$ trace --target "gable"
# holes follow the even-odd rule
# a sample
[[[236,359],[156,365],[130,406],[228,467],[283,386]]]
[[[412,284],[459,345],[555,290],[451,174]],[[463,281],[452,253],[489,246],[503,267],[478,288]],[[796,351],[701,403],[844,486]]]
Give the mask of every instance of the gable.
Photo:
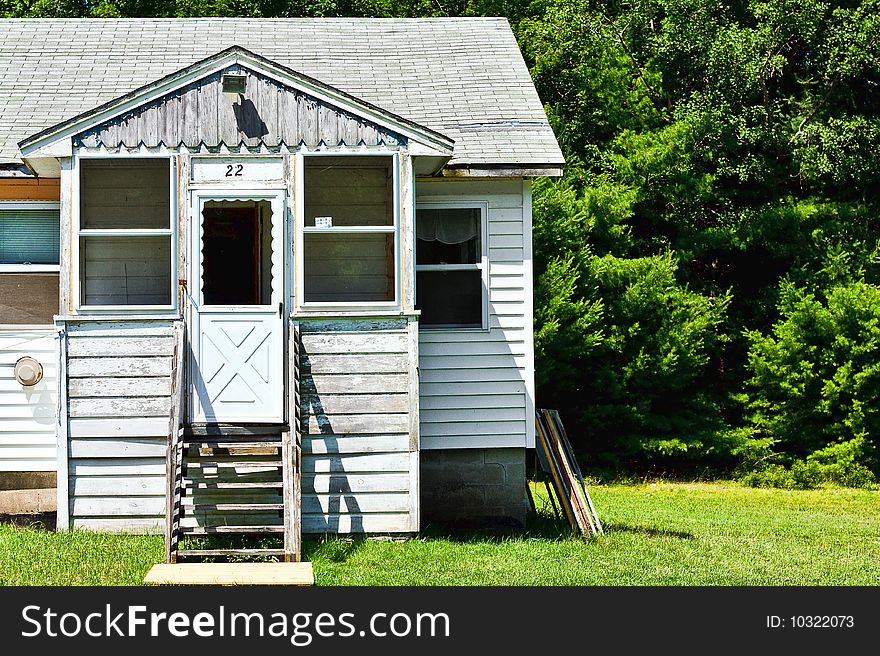
[[[258,148],[264,145],[276,150],[284,144],[295,147],[312,142],[316,145],[337,146],[351,142],[355,145],[406,145],[411,155],[430,155],[426,159],[436,171],[452,154],[454,142],[446,136],[239,47],[234,46],[44,130],[20,142],[20,151],[25,162],[39,174],[57,173],[59,158],[72,156],[73,145],[120,148],[127,145],[177,148],[191,143],[193,148],[218,149],[222,146]],[[224,74],[234,71],[253,83],[241,93],[223,93],[221,87]]]
[[[73,147],[102,148],[112,151],[122,148],[157,147],[217,150],[223,146],[232,149],[244,148],[277,151],[282,148],[356,146],[396,148],[407,143],[407,138],[385,127],[242,65],[233,64],[167,94],[136,107],[73,136]],[[245,92],[234,98],[222,93],[222,77],[227,74],[242,75],[246,81]]]

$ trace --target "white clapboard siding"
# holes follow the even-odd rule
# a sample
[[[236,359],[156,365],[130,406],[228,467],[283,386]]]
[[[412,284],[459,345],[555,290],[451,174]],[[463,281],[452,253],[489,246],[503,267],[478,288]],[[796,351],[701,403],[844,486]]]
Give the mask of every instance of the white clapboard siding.
[[[423,329],[419,335],[421,449],[524,447],[533,445],[534,365],[532,332],[531,197],[528,182],[517,180],[420,180],[416,187],[416,202],[484,202],[488,204],[489,298],[489,329],[484,331]]]
[[[31,397],[28,403],[0,403],[0,426],[15,424],[17,425],[24,421],[26,422],[31,421],[36,425],[50,425],[54,423],[55,409],[50,403],[41,403],[39,397]]]
[[[348,454],[333,454],[329,455],[304,453],[302,471],[304,475],[309,474],[364,474],[372,472],[407,472],[409,468],[409,458],[407,453]]]
[[[415,416],[418,407],[416,375],[417,347],[416,323],[406,318],[382,319],[352,319],[300,321],[300,361],[301,365],[299,421],[302,444],[302,520],[304,533],[415,532],[419,528],[418,505],[418,426]]]
[[[330,514],[334,513],[351,514],[374,513],[379,512],[408,513],[410,502],[408,491],[396,492],[362,492],[356,493],[334,491],[329,493],[317,494],[310,494],[303,497],[302,510],[303,514]]]
[[[67,359],[68,507],[71,527],[123,532],[155,532],[163,527],[165,500],[165,467],[171,400],[171,370],[174,347],[173,326],[170,321],[134,321],[130,322],[67,322]]]
[[[70,529],[86,529],[91,531],[104,532],[131,533],[161,533],[164,529],[165,519],[164,514],[160,517],[135,516],[131,517],[121,516],[110,516],[88,517],[71,516],[70,523]]]
[[[404,413],[409,412],[409,395],[405,393],[386,394],[376,393],[332,394],[322,394],[315,391],[311,391],[302,395],[303,408],[333,415],[342,413],[349,414]],[[355,388],[351,389],[359,391]]]
[[[407,355],[387,354],[372,355],[367,353],[345,355],[331,354],[322,357],[311,354],[305,357],[302,362],[304,373],[318,374],[353,373],[387,373],[391,374],[398,373],[405,369],[409,364]]]
[[[9,328],[0,328],[0,471],[55,471],[57,466],[56,429],[56,415],[58,355],[58,342],[54,328]],[[34,357],[43,366],[43,378],[37,385],[29,387],[22,386],[15,380],[14,363],[23,356]]]
[[[35,392],[40,395],[47,391],[53,393],[57,380],[54,372],[48,372],[52,375],[47,374],[45,363],[41,363],[44,364],[44,372],[43,381],[47,381],[45,387],[41,386],[35,386],[35,388],[27,387],[22,386],[14,377],[13,370],[13,365],[8,365],[8,370],[4,371],[5,365],[0,364],[0,370],[3,376],[0,380],[0,404],[13,405],[32,400]]]
[[[301,382],[301,391],[303,395],[317,394],[322,396],[341,395],[349,395],[354,389],[360,394],[395,394],[408,392],[409,380],[408,375],[396,373],[388,374],[377,374],[373,373],[361,374],[328,374],[324,375],[312,373],[305,374]]]
[[[432,357],[457,356],[501,356],[505,358],[524,355],[526,347],[524,341],[511,339],[507,341],[483,340],[477,341],[473,340],[466,341],[451,340],[445,343],[428,341],[422,344],[420,351],[420,356],[423,362]],[[490,334],[490,338],[495,336]]]
[[[355,433],[409,433],[409,413],[381,413],[365,415],[334,413],[324,410],[317,414],[313,414],[308,417],[308,434],[313,435],[317,434],[340,433],[350,434]],[[317,412],[314,407],[310,407],[310,411]]]
[[[82,497],[101,497],[110,494],[122,497],[144,496],[157,497],[165,495],[166,481],[163,471],[162,475],[117,476],[80,476],[70,475],[69,480],[70,489],[75,496]]]

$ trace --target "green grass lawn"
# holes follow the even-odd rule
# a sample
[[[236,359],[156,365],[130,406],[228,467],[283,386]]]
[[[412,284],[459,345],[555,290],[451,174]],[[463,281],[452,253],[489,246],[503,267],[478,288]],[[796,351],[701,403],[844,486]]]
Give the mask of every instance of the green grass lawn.
[[[875,585],[880,584],[880,491],[839,489],[792,491],[747,488],[732,483],[660,484],[592,486],[591,492],[607,534],[585,541],[567,535],[564,528],[550,518],[547,507],[524,534],[503,537],[474,533],[449,535],[430,530],[418,538],[405,541],[349,540],[338,538],[305,542],[305,556],[313,562],[318,585]],[[56,534],[5,526],[0,526],[0,584],[108,585],[139,584],[148,568],[162,558],[162,539],[154,536],[117,536],[80,532]]]

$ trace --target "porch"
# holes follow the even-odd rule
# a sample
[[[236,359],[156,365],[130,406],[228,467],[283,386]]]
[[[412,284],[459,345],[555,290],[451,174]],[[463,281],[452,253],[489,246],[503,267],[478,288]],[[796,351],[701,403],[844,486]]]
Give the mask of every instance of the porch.
[[[288,407],[292,409],[290,421],[276,424],[181,424],[181,432],[171,427],[178,424],[174,406],[186,397],[176,389],[186,378],[176,376],[177,366],[187,361],[177,350],[175,334],[183,335],[183,323],[159,319],[131,321],[75,320],[65,321],[61,348],[68,384],[59,428],[69,448],[61,449],[60,471],[69,471],[69,477],[59,476],[59,498],[69,500],[58,507],[58,527],[140,532],[169,530],[175,520],[180,535],[210,533],[218,527],[261,527],[252,532],[283,533],[285,521],[296,521],[306,533],[376,533],[415,532],[419,529],[417,346],[417,318],[397,316],[381,318],[303,318],[289,321]],[[284,434],[291,437],[286,461],[272,450]],[[242,497],[231,499],[219,490],[230,482]],[[166,517],[166,508],[180,511],[176,519]],[[271,440],[262,450],[257,441]]]

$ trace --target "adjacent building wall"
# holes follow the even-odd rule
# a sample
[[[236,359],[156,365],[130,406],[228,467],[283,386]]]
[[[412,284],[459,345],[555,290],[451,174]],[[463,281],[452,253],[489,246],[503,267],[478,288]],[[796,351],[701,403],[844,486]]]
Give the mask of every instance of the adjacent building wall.
[[[518,179],[440,180],[418,179],[416,186],[416,202],[456,201],[488,202],[489,278],[489,330],[446,330],[420,329],[419,339],[421,445],[424,450],[523,447],[534,446],[534,372],[532,322],[531,203],[530,182]]]
[[[58,273],[5,273],[0,275],[0,472],[54,472],[56,468],[56,442],[55,419],[58,360],[56,333],[50,321],[58,306]],[[59,201],[59,180],[15,176],[0,178],[0,201]],[[15,380],[14,363],[23,356],[32,356],[43,365],[43,378],[36,386],[24,387]],[[27,476],[13,478],[8,473],[4,478],[12,486],[14,480],[38,487],[37,482],[27,483],[31,478]]]
[[[56,178],[41,178],[27,177],[21,176],[0,178],[0,200],[23,201],[58,201],[60,196],[60,180]]]
[[[58,362],[56,333],[52,327],[24,327],[7,326],[0,328],[0,472],[53,472],[56,468],[56,436],[55,427],[56,393]],[[43,379],[32,387],[23,386],[16,381],[14,371],[15,362],[25,355],[35,358],[43,366]]]

